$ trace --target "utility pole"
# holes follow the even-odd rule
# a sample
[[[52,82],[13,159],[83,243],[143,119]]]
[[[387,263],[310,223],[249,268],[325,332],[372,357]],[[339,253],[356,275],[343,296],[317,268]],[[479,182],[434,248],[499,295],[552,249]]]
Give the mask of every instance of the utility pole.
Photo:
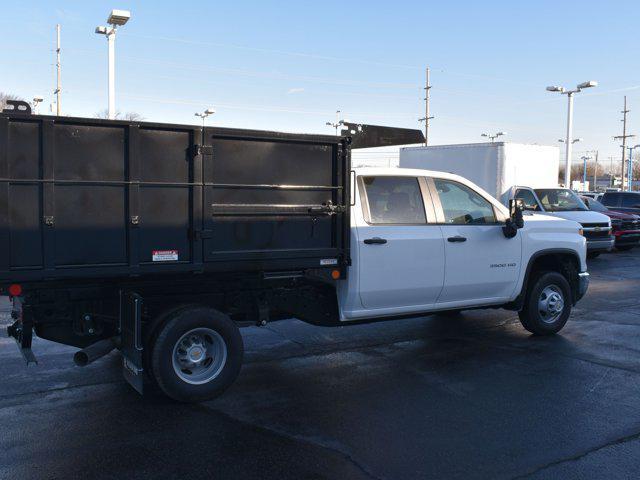
[[[627,109],[627,98],[628,97],[624,96],[624,108],[622,112],[623,114],[623,119],[621,120],[623,123],[623,134],[620,136],[614,136],[614,140],[622,139],[622,144],[621,175],[621,188],[623,192],[625,189],[625,165],[626,143],[626,139],[629,138],[635,137],[635,135],[628,135],[626,130],[627,122],[627,114],[631,111]]]
[[[59,116],[61,115],[61,53],[60,30],[60,24],[57,24],[56,27],[57,46],[56,49],[56,62],[57,78],[56,89],[53,91],[56,96],[56,115]]]
[[[425,117],[419,119],[418,121],[420,122],[424,121],[425,125],[425,146],[429,146],[428,145],[429,121],[435,117],[430,116],[430,89],[432,88],[430,84],[430,70],[427,66],[426,71],[426,83],[424,88],[425,92],[425,99],[424,97],[425,105]]]

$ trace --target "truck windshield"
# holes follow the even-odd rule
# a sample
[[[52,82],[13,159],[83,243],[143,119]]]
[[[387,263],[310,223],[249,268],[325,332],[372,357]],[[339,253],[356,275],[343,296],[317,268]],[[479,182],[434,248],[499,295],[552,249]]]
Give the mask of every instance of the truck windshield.
[[[536,194],[540,200],[545,210],[550,212],[571,211],[587,211],[588,209],[579,197],[572,190],[556,188],[554,189],[535,189]]]
[[[608,208],[598,201],[592,198],[586,198],[588,199],[581,198],[585,204],[587,204],[590,210],[598,212],[607,212]]]

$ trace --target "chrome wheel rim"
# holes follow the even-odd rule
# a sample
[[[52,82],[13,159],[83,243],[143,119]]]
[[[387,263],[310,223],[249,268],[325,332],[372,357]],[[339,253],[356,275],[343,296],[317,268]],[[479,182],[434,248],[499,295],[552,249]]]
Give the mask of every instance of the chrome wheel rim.
[[[196,328],[182,335],[173,347],[172,362],[174,371],[179,378],[187,383],[197,385],[209,382],[217,377],[225,366],[227,358],[227,346],[220,334],[214,330],[207,328]]]
[[[555,285],[546,286],[541,293],[538,300],[538,311],[542,321],[546,323],[554,323],[561,316],[564,309],[564,298],[561,289]]]

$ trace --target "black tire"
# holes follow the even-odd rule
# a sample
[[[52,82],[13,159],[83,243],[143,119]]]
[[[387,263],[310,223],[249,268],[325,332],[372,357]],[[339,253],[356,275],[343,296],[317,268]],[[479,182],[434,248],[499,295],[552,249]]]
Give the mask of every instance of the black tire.
[[[148,379],[157,387],[157,382],[153,373],[152,358],[152,352],[153,346],[158,335],[165,323],[169,319],[178,312],[186,308],[194,308],[194,304],[188,305],[183,305],[175,306],[164,311],[159,315],[148,325],[143,328],[143,367]]]
[[[216,310],[206,307],[192,307],[179,309],[170,315],[159,329],[151,346],[151,358],[152,374],[161,390],[172,399],[183,402],[198,402],[215,398],[224,392],[235,380],[240,372],[244,351],[243,342],[237,325],[226,315]],[[225,355],[218,372],[204,383],[193,384],[182,378],[189,374],[179,372],[174,366],[174,349],[182,336],[196,329],[205,329],[213,331],[212,335],[220,340],[224,346]],[[181,372],[190,372],[186,369]]]
[[[570,286],[567,280],[562,274],[555,272],[539,272],[529,283],[525,299],[524,308],[518,313],[521,322],[524,328],[535,335],[551,335],[556,333],[562,329],[568,320],[572,307],[572,299]],[[550,316],[545,319],[539,307],[539,301],[544,298],[543,293],[548,287],[551,292],[561,295],[562,302],[562,310],[555,316]],[[556,301],[553,305],[559,306]]]
[[[594,259],[598,257],[601,253],[602,252],[588,252],[587,254],[587,258],[590,259]]]
[[[621,246],[616,246],[615,248],[619,251],[626,251],[630,250],[635,246],[633,245],[625,245]]]

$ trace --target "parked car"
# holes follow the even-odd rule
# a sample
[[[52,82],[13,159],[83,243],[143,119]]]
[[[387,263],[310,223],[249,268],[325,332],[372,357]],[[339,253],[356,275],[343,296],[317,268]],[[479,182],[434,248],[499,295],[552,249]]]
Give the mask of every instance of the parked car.
[[[623,191],[614,192],[606,191],[600,200],[603,205],[612,210],[635,214],[640,214],[640,192],[621,192]]]
[[[599,201],[603,194],[602,192],[576,192],[581,196],[582,196],[594,199]]]
[[[640,216],[626,213],[618,212],[608,209],[606,206],[594,199],[584,196],[580,197],[590,210],[602,213],[610,217],[612,228],[612,232],[615,238],[615,249],[623,251],[628,250],[636,246],[640,245]]]
[[[170,397],[182,401],[200,401],[220,395],[238,377],[243,357],[243,341],[239,328],[294,317],[316,325],[329,326],[475,308],[504,308],[518,312],[523,328],[540,336],[559,332],[588,287],[586,243],[578,223],[548,215],[524,214],[514,200],[509,209],[469,180],[449,173],[392,168],[350,170],[350,138],[136,122],[0,113],[5,135],[0,137],[5,179],[0,177],[0,196],[11,221],[3,223],[0,244],[0,289],[12,296],[14,323],[7,329],[27,359],[34,360],[31,344],[33,332],[45,339],[82,348],[74,357],[77,365],[86,365],[117,347],[123,356],[123,376],[141,392],[144,374]]]
[[[561,188],[538,188],[534,189],[527,187],[517,186],[512,188],[512,197],[523,201],[526,210],[547,214],[579,222],[583,227],[583,233],[587,240],[588,258],[595,258],[602,253],[611,251],[614,246],[615,239],[612,233],[611,221],[609,217],[600,213],[590,210],[579,197],[576,193],[569,189]]]

